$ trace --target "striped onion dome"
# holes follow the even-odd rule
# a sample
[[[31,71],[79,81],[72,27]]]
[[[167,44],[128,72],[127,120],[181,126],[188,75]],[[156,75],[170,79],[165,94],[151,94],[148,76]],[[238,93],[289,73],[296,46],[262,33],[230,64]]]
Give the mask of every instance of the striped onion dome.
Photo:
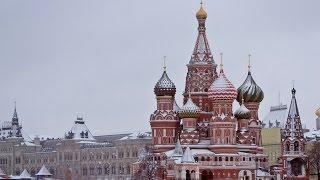
[[[198,117],[200,112],[200,108],[196,105],[195,105],[190,97],[189,97],[186,103],[179,109],[178,113],[180,118],[194,118]]]
[[[258,103],[262,101],[264,97],[264,94],[262,90],[256,83],[252,77],[251,72],[249,71],[246,79],[243,83],[238,89],[237,92],[238,92],[237,101],[240,102],[244,99],[244,102],[256,102]]]
[[[249,119],[251,118],[251,114],[249,110],[245,107],[244,103],[242,102],[241,106],[234,112],[234,116],[238,119]]]
[[[166,72],[166,70],[164,70],[162,75],[161,77],[156,84],[154,88],[154,93],[158,96],[164,96],[168,95],[170,96],[174,96],[176,92],[176,88],[173,82],[171,81]]]
[[[237,96],[237,91],[230,81],[227,78],[224,73],[222,66],[221,67],[220,72],[218,78],[214,81],[210,87],[208,92],[209,98],[211,98],[215,100],[232,100],[236,98]]]

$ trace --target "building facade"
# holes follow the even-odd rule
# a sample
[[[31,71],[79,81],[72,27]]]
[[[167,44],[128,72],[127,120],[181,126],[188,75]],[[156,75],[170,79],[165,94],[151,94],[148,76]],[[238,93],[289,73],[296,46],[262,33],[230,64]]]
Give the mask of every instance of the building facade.
[[[207,18],[207,14],[201,5],[199,10],[196,15],[198,22],[198,35],[192,55],[187,67],[188,71],[186,76],[186,80],[183,105],[180,108],[175,101],[176,88],[174,84],[170,79],[165,68],[161,77],[157,83],[154,89],[157,101],[157,108],[150,118],[150,122],[152,133],[152,153],[147,153],[142,160],[134,164],[133,171],[135,179],[144,179],[143,175],[153,177],[157,179],[256,179],[268,179],[273,178],[264,170],[268,165],[268,157],[263,153],[261,133],[261,123],[258,113],[260,103],[264,96],[263,92],[253,79],[250,67],[246,78],[242,85],[237,90],[228,79],[223,68],[222,59],[220,65],[219,74],[217,71],[217,66],[212,56],[206,34],[206,28],[205,23]],[[235,100],[239,101],[240,107],[234,112],[231,106]]]
[[[53,178],[62,179],[74,179],[78,180],[99,179],[127,179],[131,178],[131,165],[138,160],[138,155],[142,149],[151,144],[151,136],[149,132],[94,136],[88,128],[82,118],[78,117],[70,131],[67,132],[63,138],[42,138],[38,137],[32,138],[26,137],[20,133],[10,131],[19,128],[21,133],[22,128],[19,124],[16,108],[12,120],[12,127],[8,126],[0,131],[3,136],[0,142],[0,168],[6,175],[13,175],[16,177],[24,171],[28,172],[33,178],[37,174],[43,165],[44,165],[53,176]]]

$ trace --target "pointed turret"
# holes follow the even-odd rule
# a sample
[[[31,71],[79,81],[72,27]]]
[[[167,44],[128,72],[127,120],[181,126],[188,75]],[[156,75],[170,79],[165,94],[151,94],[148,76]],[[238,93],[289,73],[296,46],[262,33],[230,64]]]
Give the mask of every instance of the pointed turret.
[[[14,111],[12,119],[12,125],[18,125],[18,121],[19,119],[18,118],[16,106],[16,102],[13,104],[15,104],[14,109]]]
[[[166,95],[170,96],[174,96],[176,92],[176,88],[174,84],[170,79],[167,74],[165,65],[163,69],[163,73],[161,77],[156,84],[154,88],[154,93],[158,96],[166,96]]]
[[[203,64],[214,64],[214,60],[212,55],[206,35],[206,30],[205,23],[207,16],[207,14],[203,7],[202,2],[200,8],[196,14],[196,17],[198,21],[198,35],[194,49],[192,56],[189,63],[192,64],[198,64],[196,63]]]
[[[302,179],[308,179],[309,171],[307,160],[306,149],[306,140],[304,137],[298,108],[296,98],[296,91],[294,87],[291,92],[292,92],[292,97],[285,127],[282,142],[282,156],[281,156],[283,168],[283,173],[286,177],[286,179],[294,179],[298,176]],[[296,168],[290,168],[294,166]]]
[[[182,158],[181,162],[184,163],[195,163],[195,160],[189,147],[189,145],[185,150],[183,155]]]
[[[175,145],[175,147],[174,151],[173,156],[182,156],[183,154],[182,145],[181,147],[180,139],[178,139]]]
[[[299,114],[299,112],[296,99],[296,91],[294,87],[291,92],[292,92],[292,97],[288,114],[288,116],[285,128],[285,134],[287,137],[296,138],[300,139],[303,138],[303,131]]]
[[[289,116],[292,118],[297,117],[299,117],[299,112],[295,96],[296,92],[295,88],[293,88],[291,92],[292,92],[292,99],[291,101],[289,110],[288,115]]]

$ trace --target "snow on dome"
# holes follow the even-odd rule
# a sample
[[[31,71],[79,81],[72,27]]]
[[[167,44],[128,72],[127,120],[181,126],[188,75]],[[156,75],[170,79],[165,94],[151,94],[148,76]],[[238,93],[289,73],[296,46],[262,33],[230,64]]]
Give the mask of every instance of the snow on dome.
[[[52,175],[45,166],[46,165],[42,165],[42,166],[38,173],[34,175],[39,176],[52,176]]]
[[[189,145],[184,152],[184,153],[181,160],[182,163],[195,163],[195,160],[189,147]]]
[[[93,136],[88,128],[85,124],[85,122],[82,117],[77,117],[77,119],[74,124],[70,131],[65,135],[65,139],[83,140],[95,140]]]
[[[31,176],[25,168],[21,174],[20,174],[19,178],[25,179],[26,178],[31,178]]]
[[[164,70],[162,75],[161,77],[156,84],[154,88],[154,93],[158,96],[163,96],[167,95],[174,96],[176,92],[176,88],[173,82],[171,81],[166,72],[166,70]]]
[[[244,99],[244,102],[260,102],[263,100],[264,96],[264,94],[262,90],[256,83],[252,77],[251,72],[249,71],[246,79],[243,83],[238,89],[237,92],[238,92],[237,101],[240,102]]]
[[[209,94],[208,92],[209,98],[216,100],[232,100],[236,98],[237,96],[237,91],[230,81],[228,80],[223,71],[222,66],[218,77],[212,84],[209,89]]]
[[[249,119],[251,118],[251,114],[249,110],[245,107],[244,103],[242,103],[242,105],[234,112],[234,116],[238,119]]]
[[[190,117],[198,117],[200,110],[200,108],[196,105],[195,105],[190,97],[189,97],[186,103],[180,108],[179,113],[179,117],[183,118]]]

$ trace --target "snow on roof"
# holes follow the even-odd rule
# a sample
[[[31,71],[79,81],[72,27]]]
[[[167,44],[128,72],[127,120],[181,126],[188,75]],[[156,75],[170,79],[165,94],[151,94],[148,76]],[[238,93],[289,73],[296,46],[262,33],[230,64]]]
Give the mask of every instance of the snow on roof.
[[[177,140],[176,144],[175,145],[175,150],[174,148],[173,156],[182,156],[183,154],[182,145],[181,147],[180,140]]]
[[[136,139],[151,139],[151,132],[134,132],[120,139],[121,140]]]
[[[39,146],[31,142],[25,141],[20,143],[22,144],[20,145],[31,146]]]
[[[270,177],[271,176],[270,173],[269,173],[266,171],[264,171],[260,169],[258,169],[257,172],[257,177]]]
[[[304,133],[305,138],[308,140],[317,140],[315,139],[320,138],[320,130],[315,130],[313,131],[312,131]]]
[[[201,110],[198,106],[194,104],[191,98],[189,97],[186,103],[180,108],[179,113],[197,113]]]
[[[188,146],[184,152],[184,153],[181,160],[182,163],[194,163],[195,161],[195,160],[189,146]]]
[[[66,138],[66,139],[83,140],[95,140],[93,136],[88,128],[85,124],[85,121],[83,121],[83,118],[79,117],[77,117],[77,119],[74,124],[70,131],[67,133]]]
[[[270,111],[267,115],[263,120],[263,121],[266,125],[266,128],[279,127],[283,129],[286,123],[287,118],[287,114],[288,108],[287,110],[287,105],[281,105],[281,104],[277,106],[271,106]]]
[[[38,173],[34,175],[39,176],[51,176],[52,175],[45,166],[46,165],[42,165],[42,166]]]
[[[22,178],[31,178],[31,176],[25,168],[22,173],[21,173],[19,177]]]

